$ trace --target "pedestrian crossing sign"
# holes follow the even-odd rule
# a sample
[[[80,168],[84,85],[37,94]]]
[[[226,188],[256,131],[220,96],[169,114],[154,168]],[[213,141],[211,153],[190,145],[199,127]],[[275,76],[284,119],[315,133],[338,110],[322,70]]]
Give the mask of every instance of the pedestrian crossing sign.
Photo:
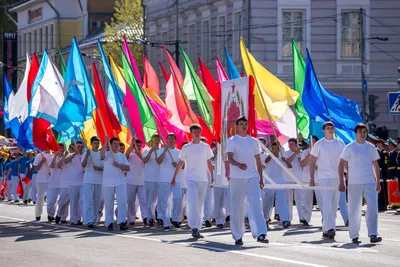
[[[388,106],[389,112],[388,110],[389,115],[400,115],[400,92],[389,92],[388,95]]]

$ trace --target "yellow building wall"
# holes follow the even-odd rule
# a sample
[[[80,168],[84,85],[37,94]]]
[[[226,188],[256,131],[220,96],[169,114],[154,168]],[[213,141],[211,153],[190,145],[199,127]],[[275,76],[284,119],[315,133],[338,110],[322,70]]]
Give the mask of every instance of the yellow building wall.
[[[68,46],[70,46],[72,41],[72,37],[76,37],[78,41],[81,40],[83,35],[82,30],[82,21],[65,22],[61,21],[60,23],[61,39],[61,43],[60,47],[62,48]],[[54,47],[58,47],[59,46],[58,39],[58,22],[56,22],[55,25],[55,34]]]

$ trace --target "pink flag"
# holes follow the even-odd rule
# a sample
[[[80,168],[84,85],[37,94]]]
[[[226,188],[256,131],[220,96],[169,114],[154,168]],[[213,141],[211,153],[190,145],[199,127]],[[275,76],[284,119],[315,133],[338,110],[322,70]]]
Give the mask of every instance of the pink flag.
[[[143,85],[141,78],[140,73],[137,66],[136,62],[128,46],[128,44],[126,40],[126,36],[124,36],[123,46],[123,50],[129,61],[132,67],[136,78],[138,82],[140,87],[141,87],[142,89]]]
[[[224,81],[229,80],[229,79],[220,61],[218,57],[216,57],[216,62],[218,77],[220,82]]]
[[[148,60],[147,60],[146,57],[143,58],[144,62],[144,85],[143,83],[144,88],[148,88],[151,89],[158,97],[160,94],[160,90],[159,81],[157,75],[155,71]]]

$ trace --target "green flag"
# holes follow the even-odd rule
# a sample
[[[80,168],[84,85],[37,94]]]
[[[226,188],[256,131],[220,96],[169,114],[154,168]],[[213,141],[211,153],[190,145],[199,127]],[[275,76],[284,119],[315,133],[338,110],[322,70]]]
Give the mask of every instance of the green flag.
[[[310,131],[309,132],[310,119],[308,114],[303,104],[302,99],[304,84],[306,68],[305,67],[305,63],[300,52],[296,44],[292,37],[292,49],[293,71],[293,78],[294,88],[300,95],[295,104],[297,126],[300,133],[302,134],[303,138],[308,138]]]
[[[184,80],[183,89],[186,95],[189,100],[195,100],[202,116],[205,122],[211,130],[214,122],[214,114],[211,102],[213,101],[213,99],[208,92],[206,88],[197,75],[190,60],[186,54],[180,46],[180,51],[183,57],[184,62],[185,66],[185,76]]]
[[[138,107],[140,115],[140,120],[142,124],[146,143],[147,142],[150,141],[152,136],[157,132],[157,128],[156,123],[154,119],[154,115],[148,103],[145,95],[143,91],[140,87],[135,76],[131,66],[123,51],[121,46],[122,60],[122,64],[124,72],[125,79],[129,87],[130,91],[138,104]]]

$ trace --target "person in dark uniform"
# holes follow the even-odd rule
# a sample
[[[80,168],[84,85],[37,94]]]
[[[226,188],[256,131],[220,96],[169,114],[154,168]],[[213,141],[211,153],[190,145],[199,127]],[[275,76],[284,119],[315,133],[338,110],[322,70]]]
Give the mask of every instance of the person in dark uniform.
[[[395,179],[395,177],[398,177],[397,172],[397,161],[396,163],[398,153],[397,144],[397,143],[394,139],[390,138],[386,141],[388,142],[389,153],[388,172],[388,179]]]

